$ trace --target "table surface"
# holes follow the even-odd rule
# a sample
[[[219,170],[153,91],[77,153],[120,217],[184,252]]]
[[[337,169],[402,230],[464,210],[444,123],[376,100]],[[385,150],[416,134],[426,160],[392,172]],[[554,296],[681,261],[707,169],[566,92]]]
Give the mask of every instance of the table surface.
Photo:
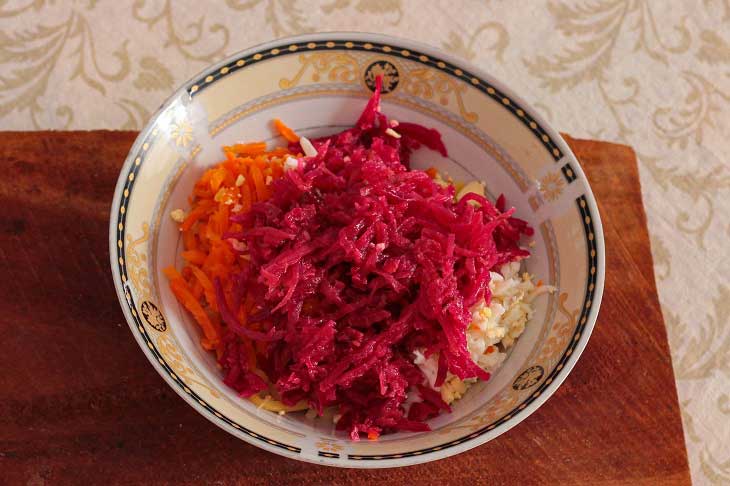
[[[586,484],[689,484],[690,480],[679,409],[666,333],[658,301],[635,156],[629,147],[601,142],[568,139],[592,183],[604,225],[607,271],[604,298],[598,322],[585,352],[562,387],[537,411],[511,431],[488,443],[452,458],[408,468],[366,471],[329,468],[285,459],[251,446],[218,429],[184,403],[152,369],[127,328],[116,298],[108,264],[108,214],[118,171],[136,133],[96,131],[92,132],[0,132],[0,276],[0,348],[0,475],[8,484],[169,482],[177,484],[211,482],[306,484],[349,484],[384,480],[424,484],[487,480],[492,484]]]

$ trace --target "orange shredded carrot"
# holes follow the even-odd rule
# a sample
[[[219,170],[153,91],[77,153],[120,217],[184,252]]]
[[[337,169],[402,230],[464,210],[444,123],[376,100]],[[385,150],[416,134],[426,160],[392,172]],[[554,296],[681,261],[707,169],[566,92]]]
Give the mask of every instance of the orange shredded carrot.
[[[204,291],[202,287],[199,282],[195,281],[191,283],[192,286],[190,290],[194,297],[199,301],[201,301],[202,297],[203,297]]]
[[[277,130],[283,138],[290,142],[298,142],[300,138],[294,131],[279,119],[274,119],[274,125]]]
[[[189,251],[196,251],[198,247],[197,235],[190,231],[186,231],[188,232],[183,232],[183,240],[185,249]]]
[[[180,227],[181,231],[186,231],[190,229],[194,223],[203,217],[208,210],[206,207],[198,206],[189,213],[183,222]]]
[[[180,270],[170,266],[164,270],[171,289],[176,298],[193,317],[202,330],[201,346],[220,357],[224,353],[221,341],[223,326],[216,300],[214,280],[220,279],[226,298],[233,302],[232,276],[238,274],[248,266],[247,254],[239,255],[223,237],[229,232],[239,232],[245,229],[240,223],[231,223],[231,215],[249,212],[254,203],[268,199],[272,195],[267,183],[283,176],[283,161],[290,153],[286,147],[278,147],[268,151],[265,142],[254,142],[224,147],[225,160],[204,172],[196,183],[189,198],[190,210],[180,226],[184,249],[182,256],[184,263]],[[243,325],[259,329],[261,322],[254,325],[247,323],[247,315],[253,311],[254,298],[247,294],[240,308],[233,310]],[[254,348],[258,345],[242,338],[249,352],[252,369],[256,364]],[[284,124],[279,122],[281,133],[298,139],[295,133]]]
[[[194,249],[183,251],[181,255],[186,262],[198,265],[202,264],[206,258],[206,254],[202,251]]]
[[[282,165],[280,158],[279,160],[273,161],[272,160],[271,169],[271,174],[274,179],[279,178],[284,175],[283,174],[283,163]]]
[[[287,149],[289,148],[281,147],[277,147],[268,152],[269,155],[273,157],[285,157],[290,155],[294,155]]]
[[[264,179],[259,168],[255,166],[251,166],[251,170],[250,173],[254,183],[256,191],[257,200],[260,201],[267,199],[267,189],[265,184]]]
[[[241,188],[242,197],[241,198],[242,209],[240,210],[243,212],[247,212],[251,209],[252,205],[252,196],[251,191],[248,185],[244,184]]]
[[[205,273],[200,269],[193,265],[188,266],[192,271],[193,274],[201,286],[204,292],[205,297],[208,304],[212,307],[214,311],[218,311],[217,305],[215,297],[215,290],[213,285],[211,281]]]
[[[217,344],[220,340],[220,336],[199,301],[195,297],[182,276],[172,267],[167,267],[164,271],[170,281],[170,288],[177,299],[193,316],[203,331],[207,340],[213,344]]]
[[[433,167],[429,167],[429,168],[425,170],[426,174],[432,179],[435,179],[438,174],[438,171]]]
[[[169,280],[175,280],[184,278],[182,276],[176,268],[172,266],[163,269],[163,272]]]
[[[200,342],[202,347],[208,351],[212,351],[216,349],[216,345],[206,338],[204,337],[205,338],[201,338]]]
[[[218,191],[221,185],[224,181],[226,177],[227,172],[223,167],[218,167],[212,171],[209,183],[212,192],[215,193]]]
[[[253,143],[239,144],[235,144],[232,146],[228,146],[224,147],[224,152],[231,152],[239,156],[243,156],[248,155],[248,156],[262,154],[266,151],[266,142],[251,142]]]

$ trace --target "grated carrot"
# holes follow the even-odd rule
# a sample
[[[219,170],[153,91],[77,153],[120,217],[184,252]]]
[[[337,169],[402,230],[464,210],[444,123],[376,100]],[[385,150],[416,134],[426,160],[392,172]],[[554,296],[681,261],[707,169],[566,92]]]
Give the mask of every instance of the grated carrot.
[[[250,168],[250,174],[255,186],[257,200],[262,201],[268,198],[268,193],[267,189],[265,185],[264,178],[259,168],[252,165]]]
[[[274,125],[277,130],[283,138],[289,142],[293,142],[294,143],[299,141],[300,137],[289,127],[279,119],[274,119]]]
[[[203,331],[207,340],[214,345],[220,343],[220,333],[215,328],[209,317],[198,300],[193,294],[184,278],[172,267],[168,267],[164,271],[169,280],[171,290],[177,299],[193,316]]]
[[[283,161],[290,153],[286,147],[277,147],[267,152],[266,142],[254,142],[224,147],[225,160],[204,172],[194,186],[189,202],[191,207],[186,217],[179,226],[184,248],[181,254],[184,263],[179,271],[171,266],[164,270],[171,290],[176,298],[193,317],[203,332],[200,343],[207,350],[216,352],[219,358],[222,354],[222,326],[215,295],[213,280],[217,278],[221,280],[226,298],[233,303],[232,276],[238,274],[248,266],[247,254],[239,255],[223,237],[229,232],[239,232],[244,229],[240,224],[231,222],[231,213],[240,214],[250,211],[254,203],[268,199],[272,194],[267,182],[283,176]],[[246,317],[253,309],[253,298],[248,294],[239,308],[234,310],[245,327]],[[256,365],[255,343],[243,339],[248,349],[252,368]],[[280,122],[281,128],[296,136],[294,132]],[[250,327],[260,327],[260,323]]]
[[[216,193],[226,178],[227,172],[223,167],[218,167],[212,171],[210,178],[209,184],[212,192]]]
[[[251,190],[248,184],[244,183],[244,184],[241,188],[241,203],[242,207],[241,211],[246,212],[250,211],[252,204],[252,197]]]
[[[202,264],[206,258],[206,254],[200,250],[194,249],[183,251],[181,255],[186,262],[198,265]]]
[[[181,231],[186,231],[190,229],[199,219],[203,218],[208,210],[208,208],[202,206],[198,206],[191,211],[187,216],[183,222],[180,227]]]
[[[228,146],[224,147],[224,152],[228,153],[229,152],[239,156],[252,156],[266,153],[266,142],[251,142],[253,143],[239,144],[235,144],[232,146]]]
[[[206,274],[200,269],[194,265],[190,265],[189,267],[204,291],[204,293],[207,303],[212,307],[214,311],[218,311],[217,305],[215,297],[215,292],[213,284]]]

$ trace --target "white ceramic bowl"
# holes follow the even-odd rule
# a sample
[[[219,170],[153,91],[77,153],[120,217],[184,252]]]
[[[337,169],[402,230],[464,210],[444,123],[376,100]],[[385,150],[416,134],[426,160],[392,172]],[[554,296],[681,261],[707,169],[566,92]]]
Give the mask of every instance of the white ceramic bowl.
[[[597,206],[580,165],[560,135],[508,87],[476,67],[427,46],[400,39],[361,33],[333,33],[302,36],[273,42],[243,51],[204,71],[172,95],[139,135],[122,169],[113,200],[110,225],[111,268],[121,305],[133,334],[154,367],[178,394],[210,421],[251,444],[291,458],[330,465],[365,468],[403,466],[438,459],[470,449],[508,431],[544,403],[566,377],[586,345],[598,313],[604,281],[604,242]],[[489,381],[473,387],[453,408],[453,412],[431,421],[433,432],[388,434],[377,441],[352,442],[326,421],[309,421],[301,414],[278,415],[258,408],[225,386],[213,358],[200,349],[198,329],[172,296],[160,269],[180,262],[181,244],[177,228],[168,216],[171,209],[187,206],[186,197],[204,169],[222,159],[220,147],[237,141],[274,140],[269,121],[281,117],[301,135],[312,136],[335,132],[353,124],[371,92],[374,78],[378,73],[385,75],[382,109],[392,118],[420,123],[440,130],[450,154],[448,160],[431,151],[418,151],[415,167],[436,166],[458,180],[484,180],[492,197],[504,192],[509,203],[536,229],[535,244],[526,268],[559,292],[536,301],[536,313],[503,366]]]

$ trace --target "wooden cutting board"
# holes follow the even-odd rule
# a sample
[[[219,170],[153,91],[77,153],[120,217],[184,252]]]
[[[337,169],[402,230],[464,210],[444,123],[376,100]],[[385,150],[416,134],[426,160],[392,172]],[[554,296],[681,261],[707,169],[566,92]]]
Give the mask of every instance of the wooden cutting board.
[[[535,413],[503,436],[461,455],[427,464],[405,468],[369,471],[328,468],[285,459],[242,442],[211,424],[180,399],[155,372],[134,340],[120,310],[110,275],[108,249],[108,216],[117,174],[137,133],[98,131],[90,132],[0,132],[0,454],[0,484],[116,483],[225,484],[342,484],[392,482],[404,484],[690,484],[690,480],[677,396],[665,329],[656,292],[651,253],[634,151],[626,146],[567,138],[587,173],[599,204],[607,247],[605,292],[598,322],[584,354],[561,388]]]

